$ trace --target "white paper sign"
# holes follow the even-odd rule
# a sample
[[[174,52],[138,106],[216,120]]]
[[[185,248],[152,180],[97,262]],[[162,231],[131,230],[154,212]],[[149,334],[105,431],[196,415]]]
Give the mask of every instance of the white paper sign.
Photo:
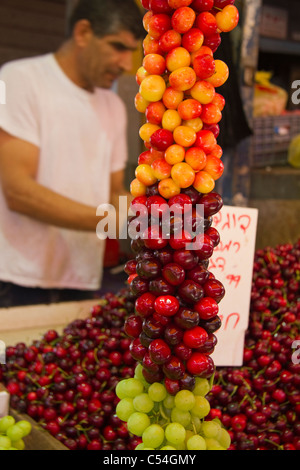
[[[249,322],[250,302],[257,227],[258,209],[224,206],[220,212],[214,216],[213,226],[219,231],[221,239],[220,244],[215,248],[214,253],[210,260],[209,270],[214,274],[216,278],[223,283],[226,293],[219,305],[219,315],[222,321],[222,327],[216,333],[218,343],[212,356],[216,366],[242,366],[243,362],[244,338]]]

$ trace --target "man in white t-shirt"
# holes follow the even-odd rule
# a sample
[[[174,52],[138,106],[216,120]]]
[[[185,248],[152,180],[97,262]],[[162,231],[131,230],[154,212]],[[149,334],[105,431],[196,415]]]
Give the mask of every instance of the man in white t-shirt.
[[[84,298],[100,288],[102,279],[104,244],[97,236],[96,228],[100,218],[95,215],[99,204],[115,202],[118,195],[127,193],[124,187],[124,171],[127,159],[126,112],[122,101],[111,89],[114,82],[123,72],[132,70],[132,55],[143,35],[141,13],[134,0],[79,0],[69,21],[69,35],[56,53],[13,61],[0,68],[0,79],[6,84],[6,103],[0,106],[0,307]]]

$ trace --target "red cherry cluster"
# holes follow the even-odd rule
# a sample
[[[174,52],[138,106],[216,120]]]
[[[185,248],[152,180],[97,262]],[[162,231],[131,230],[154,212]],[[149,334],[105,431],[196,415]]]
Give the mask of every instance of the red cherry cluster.
[[[142,364],[144,377],[148,383],[165,381],[165,386],[171,395],[182,389],[193,389],[196,376],[207,378],[212,376],[215,369],[211,355],[217,343],[217,339],[214,333],[220,328],[219,303],[225,295],[224,287],[208,269],[209,259],[219,241],[219,236],[216,230],[211,227],[213,215],[221,209],[223,203],[219,194],[213,192],[206,195],[200,195],[192,188],[188,188],[189,199],[195,203],[200,200],[204,206],[204,223],[205,229],[202,247],[197,250],[187,250],[182,240],[175,239],[170,241],[160,238],[144,240],[132,240],[132,248],[136,256],[125,264],[125,271],[129,277],[130,291],[134,302],[134,312],[125,320],[125,333],[131,338],[130,351],[134,359]],[[149,202],[150,196],[145,204]]]
[[[232,439],[231,449],[244,450],[300,450],[300,337],[299,333],[300,315],[300,241],[294,245],[288,244],[257,251],[255,257],[253,280],[251,309],[249,327],[246,333],[244,353],[244,365],[240,368],[217,368],[214,386],[207,398],[212,406],[211,417],[219,417],[230,434]]]
[[[6,354],[7,358],[6,365],[0,366],[0,378],[11,395],[10,406],[21,413],[25,413],[38,422],[40,426],[71,450],[133,450],[139,442],[128,432],[127,427],[115,414],[115,408],[119,400],[115,393],[115,388],[120,379],[125,379],[133,376],[136,364],[129,351],[130,342],[123,330],[125,318],[132,310],[133,305],[126,291],[119,294],[106,294],[93,309],[90,316],[84,320],[76,320],[66,326],[61,336],[54,330],[48,330],[40,340],[33,341],[31,345],[21,343],[7,347]]]
[[[223,205],[222,197],[214,191],[216,182],[223,174],[222,150],[217,141],[220,131],[219,124],[225,104],[224,97],[215,90],[227,81],[229,74],[228,66],[222,61],[214,59],[214,54],[221,42],[221,33],[233,30],[238,24],[239,14],[233,0],[140,0],[146,11],[143,20],[146,35],[143,44],[145,58],[135,77],[140,88],[135,99],[136,109],[145,115],[146,121],[142,126],[139,134],[147,149],[141,154],[130,189],[133,200],[131,207],[134,215],[129,222],[129,234],[132,239],[131,247],[136,258],[125,265],[131,292],[135,300],[135,312],[126,320],[125,331],[131,339],[130,351],[134,359],[142,364],[144,377],[148,383],[163,382],[171,395],[183,389],[193,389],[196,377],[211,378],[215,369],[211,355],[217,343],[215,332],[220,328],[219,303],[225,295],[224,286],[208,269],[209,260],[220,241],[220,235],[212,225],[212,217],[220,211]]]

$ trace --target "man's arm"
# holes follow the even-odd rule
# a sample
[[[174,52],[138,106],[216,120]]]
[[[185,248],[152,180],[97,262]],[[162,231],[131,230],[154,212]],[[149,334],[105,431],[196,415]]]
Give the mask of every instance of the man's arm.
[[[35,179],[38,171],[39,149],[34,145],[14,137],[0,129],[0,174],[2,189],[4,193],[8,206],[11,211],[17,212],[44,223],[68,229],[86,231],[95,231],[100,218],[96,216],[96,208],[69,199],[37,183]]]
[[[112,173],[111,178],[111,198],[110,202],[116,209],[117,216],[116,225],[117,225],[116,230],[117,238],[119,234],[119,229],[123,230],[125,225],[127,222],[129,208],[131,203],[133,199],[132,195],[126,190],[124,180],[125,179],[124,170]],[[120,212],[122,210],[123,206],[120,207],[120,203],[119,196],[127,197],[127,209],[126,214],[122,213],[120,218]],[[119,227],[120,219],[121,218],[122,227]]]

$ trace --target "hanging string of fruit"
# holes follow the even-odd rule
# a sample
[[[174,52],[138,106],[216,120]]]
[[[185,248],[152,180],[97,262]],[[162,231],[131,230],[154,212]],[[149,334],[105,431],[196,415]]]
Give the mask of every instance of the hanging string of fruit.
[[[239,14],[233,0],[140,0],[146,11],[143,21],[146,34],[143,44],[144,56],[142,65],[137,71],[136,78],[139,88],[135,101],[136,110],[145,115],[145,123],[141,126],[139,135],[145,145],[145,150],[140,156],[130,190],[134,199],[131,206],[133,215],[129,222],[129,232],[132,237],[131,247],[135,258],[126,264],[125,269],[135,304],[134,313],[125,320],[125,331],[131,340],[130,351],[137,364],[134,377],[120,381],[115,391],[120,401],[116,408],[117,416],[127,424],[129,432],[141,439],[137,450],[157,449],[222,450],[230,448],[230,436],[218,419],[209,420],[210,404],[206,397],[211,390],[214,379],[215,366],[211,356],[217,343],[216,331],[220,328],[219,305],[225,294],[224,287],[209,270],[209,260],[220,241],[220,235],[212,225],[212,217],[221,210],[223,203],[221,196],[215,191],[215,182],[223,175],[222,149],[217,143],[225,100],[216,90],[228,80],[229,71],[225,61],[214,59],[214,54],[221,42],[221,34],[233,30],[238,24]]]

